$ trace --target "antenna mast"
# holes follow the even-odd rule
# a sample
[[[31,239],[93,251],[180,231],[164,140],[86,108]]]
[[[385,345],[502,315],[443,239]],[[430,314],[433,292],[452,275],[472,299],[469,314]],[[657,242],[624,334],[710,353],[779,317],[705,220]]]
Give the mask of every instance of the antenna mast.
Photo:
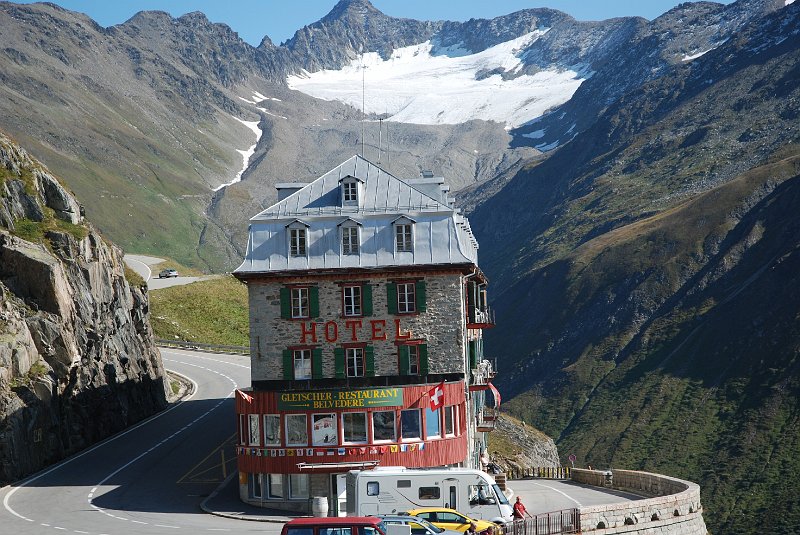
[[[361,59],[362,69],[362,104],[361,139],[361,153],[362,159],[364,156],[364,140],[365,132],[364,134],[365,112],[365,71],[366,67],[364,63],[364,53],[362,48],[362,55]]]

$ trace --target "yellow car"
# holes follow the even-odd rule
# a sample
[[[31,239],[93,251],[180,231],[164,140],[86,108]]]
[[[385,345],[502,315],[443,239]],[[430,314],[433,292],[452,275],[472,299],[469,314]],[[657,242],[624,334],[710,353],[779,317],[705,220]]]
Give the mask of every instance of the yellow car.
[[[486,520],[478,519],[473,519],[462,514],[455,510],[447,508],[430,507],[408,510],[407,514],[421,518],[443,529],[465,532],[469,529],[471,523],[476,523],[476,533],[480,535],[502,535],[502,529],[494,523]]]

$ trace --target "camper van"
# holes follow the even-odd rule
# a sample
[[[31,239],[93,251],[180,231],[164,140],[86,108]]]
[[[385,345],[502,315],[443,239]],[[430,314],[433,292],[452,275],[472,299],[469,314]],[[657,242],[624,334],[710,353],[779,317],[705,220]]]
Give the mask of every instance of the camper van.
[[[347,473],[346,492],[347,514],[362,516],[396,514],[423,507],[441,507],[455,509],[472,518],[484,519],[503,525],[512,521],[512,508],[506,497],[489,474],[479,470],[463,468],[410,469],[402,467],[379,467],[372,470],[354,470]]]

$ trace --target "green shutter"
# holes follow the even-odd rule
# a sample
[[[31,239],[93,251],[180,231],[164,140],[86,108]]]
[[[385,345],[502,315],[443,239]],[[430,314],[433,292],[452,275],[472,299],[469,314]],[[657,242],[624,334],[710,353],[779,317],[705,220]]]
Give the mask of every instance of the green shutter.
[[[396,283],[389,282],[386,284],[387,294],[387,305],[389,314],[397,314],[398,303]]]
[[[427,344],[420,344],[419,347],[419,359],[420,375],[429,375],[429,365]]]
[[[310,313],[310,318],[315,318],[319,317],[320,313],[319,304],[319,288],[315,286],[311,286],[309,289]]]
[[[368,284],[364,284],[362,287],[362,316],[371,316],[373,312],[372,286]]]
[[[426,284],[424,280],[416,282],[415,294],[416,300],[416,312],[426,312]]]
[[[409,375],[410,361],[409,346],[405,345],[398,346],[399,350],[399,375]]]
[[[317,379],[323,378],[322,365],[322,348],[317,348],[312,350],[312,378]]]
[[[283,350],[283,374],[284,380],[294,380],[294,374],[293,351],[286,349],[288,350]]]
[[[291,298],[290,289],[287,287],[282,287],[280,290],[280,299],[281,319],[291,319]]]
[[[336,378],[340,379],[345,378],[345,355],[344,348],[337,347],[334,348],[335,364],[335,372]]]
[[[374,351],[374,347],[369,345],[365,347],[365,356],[366,366],[365,375],[368,377],[375,377],[375,366]]]

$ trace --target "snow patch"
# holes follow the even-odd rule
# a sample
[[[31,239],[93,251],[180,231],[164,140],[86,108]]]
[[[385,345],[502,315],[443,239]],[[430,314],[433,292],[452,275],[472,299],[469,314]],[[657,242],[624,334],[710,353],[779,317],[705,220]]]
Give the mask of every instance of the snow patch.
[[[377,53],[368,53],[338,71],[327,70],[290,76],[286,79],[289,87],[320,99],[344,102],[358,109],[362,108],[362,75],[365,81],[364,102],[365,113],[388,114],[391,121],[421,124],[458,124],[475,119],[498,121],[510,128],[519,126],[541,116],[546,111],[569,100],[585,78],[573,70],[546,70],[505,80],[499,73],[476,81],[476,73],[496,70],[514,72],[523,66],[520,56],[525,48],[546,33],[547,29],[535,31],[475,54],[457,55],[462,49],[456,46],[436,51],[431,41],[394,50],[390,58],[384,61]],[[445,50],[453,56],[441,54]]]
[[[243,166],[231,182],[223,184],[213,189],[213,191],[217,191],[227,186],[231,185],[240,181],[243,173],[247,169],[250,159],[254,153],[258,142],[263,132],[259,127],[259,121],[246,121],[234,116],[231,117],[243,124],[256,134],[256,142],[246,150],[236,150],[243,156]]]
[[[794,3],[795,0],[785,0],[785,6],[787,6],[793,3]]]
[[[522,133],[522,137],[534,139],[539,139],[545,136],[545,129],[541,129],[535,131],[523,134]]]

